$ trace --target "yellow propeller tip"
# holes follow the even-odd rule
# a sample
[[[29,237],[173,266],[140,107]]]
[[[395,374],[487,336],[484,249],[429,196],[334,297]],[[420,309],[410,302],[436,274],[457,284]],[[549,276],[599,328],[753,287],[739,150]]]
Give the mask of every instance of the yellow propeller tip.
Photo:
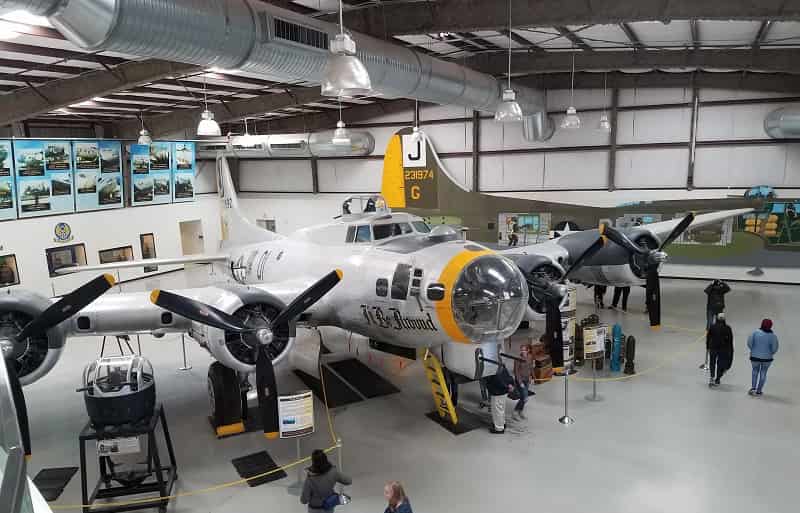
[[[340,280],[343,278],[343,271],[339,269],[336,269],[335,271],[337,275]]]
[[[608,242],[608,238],[604,235],[601,235],[602,244],[604,245]]]
[[[601,236],[603,235],[606,228],[606,225],[604,224],[600,224],[598,229]]]
[[[150,300],[153,304],[157,304],[158,299],[161,291],[158,289],[156,289],[151,292],[150,296]]]
[[[279,436],[279,432],[265,432],[264,435],[265,438],[269,440],[274,440],[278,438]]]
[[[115,286],[116,285],[116,281],[113,275],[107,273],[103,275],[104,278],[111,287]]]
[[[653,325],[655,326],[651,326],[651,330],[654,331],[660,331],[661,327],[661,325]]]

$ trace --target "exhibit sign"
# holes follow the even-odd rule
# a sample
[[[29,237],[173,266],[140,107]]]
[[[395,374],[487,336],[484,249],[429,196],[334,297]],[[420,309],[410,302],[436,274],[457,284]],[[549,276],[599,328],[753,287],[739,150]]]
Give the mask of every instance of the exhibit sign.
[[[185,202],[194,201],[194,185],[196,164],[195,151],[195,143],[191,142],[177,142],[172,144],[174,149],[173,156],[174,156],[173,177],[173,202]]]
[[[309,435],[314,433],[315,428],[314,421],[314,401],[312,391],[304,391],[292,395],[278,396],[278,403],[279,427],[280,438],[295,438]]]
[[[154,142],[149,145],[141,145],[137,144],[131,145],[131,180],[133,189],[132,200],[132,206],[171,203],[171,142]]]
[[[584,359],[588,360],[595,359],[600,359],[604,358],[605,352],[605,342],[608,332],[608,325],[598,325],[598,326],[583,327]]]
[[[17,219],[17,214],[16,199],[14,179],[14,162],[12,152],[11,141],[0,141],[0,221],[12,219]]]
[[[103,209],[118,208],[123,207],[123,184],[120,159],[121,147],[119,141],[74,141],[76,197],[76,211],[87,211]]]
[[[19,217],[30,217],[72,212],[76,211],[73,187],[71,145],[70,141],[14,140],[13,145],[15,160],[15,169],[18,197],[18,207]]]

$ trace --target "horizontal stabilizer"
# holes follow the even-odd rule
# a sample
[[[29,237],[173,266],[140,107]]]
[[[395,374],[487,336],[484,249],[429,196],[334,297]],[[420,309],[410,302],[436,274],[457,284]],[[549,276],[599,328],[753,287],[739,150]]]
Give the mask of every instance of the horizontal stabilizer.
[[[207,264],[215,262],[226,262],[230,258],[226,255],[188,255],[183,257],[146,259],[129,261],[116,262],[104,264],[64,267],[56,270],[56,274],[69,274],[88,271],[104,271],[117,269],[169,265],[175,265],[197,263],[203,263]]]

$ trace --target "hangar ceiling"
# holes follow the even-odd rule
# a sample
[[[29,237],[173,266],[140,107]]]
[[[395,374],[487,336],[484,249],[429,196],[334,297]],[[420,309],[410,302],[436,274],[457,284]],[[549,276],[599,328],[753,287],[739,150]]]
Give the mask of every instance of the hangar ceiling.
[[[600,0],[512,1],[514,28],[509,32],[506,27],[507,5],[504,1],[468,0],[347,0],[345,22],[348,28],[408,46],[415,50],[460,63],[497,76],[505,76],[504,53],[510,42],[513,52],[513,76],[522,83],[543,88],[567,88],[573,52],[576,56],[576,87],[600,87],[607,72],[609,84],[622,87],[687,86],[742,88],[791,93],[800,90],[800,67],[795,56],[800,45],[800,7],[793,2],[775,1]],[[320,96],[315,83],[273,83],[254,74],[233,70],[206,69],[111,52],[86,53],[65,39],[44,19],[13,12],[0,20],[0,125],[20,121],[32,124],[115,124],[122,134],[138,127],[140,115],[149,126],[166,124],[161,133],[194,125],[202,108],[204,82],[210,104],[227,131],[240,132],[243,117],[269,121],[270,129],[313,129],[335,123],[338,101]],[[335,16],[338,0],[261,0],[324,20]],[[403,100],[390,101],[378,98],[356,98],[343,101],[351,120],[407,105]]]

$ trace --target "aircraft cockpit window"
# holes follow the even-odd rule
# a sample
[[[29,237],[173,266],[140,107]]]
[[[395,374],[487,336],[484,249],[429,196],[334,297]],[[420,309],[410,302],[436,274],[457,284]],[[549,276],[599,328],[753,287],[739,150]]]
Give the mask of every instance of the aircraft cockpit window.
[[[351,243],[355,241],[356,227],[354,226],[349,226],[347,230],[346,238],[345,242],[347,243]]]
[[[412,223],[417,232],[422,233],[428,233],[432,230],[431,229],[425,222],[421,221],[415,221]]]
[[[373,225],[373,233],[375,241],[391,237],[407,234],[412,232],[411,226],[407,223],[391,223],[389,224],[383,224]]]
[[[371,242],[372,238],[371,239],[370,226],[368,225],[357,226],[355,241],[356,243]]]

